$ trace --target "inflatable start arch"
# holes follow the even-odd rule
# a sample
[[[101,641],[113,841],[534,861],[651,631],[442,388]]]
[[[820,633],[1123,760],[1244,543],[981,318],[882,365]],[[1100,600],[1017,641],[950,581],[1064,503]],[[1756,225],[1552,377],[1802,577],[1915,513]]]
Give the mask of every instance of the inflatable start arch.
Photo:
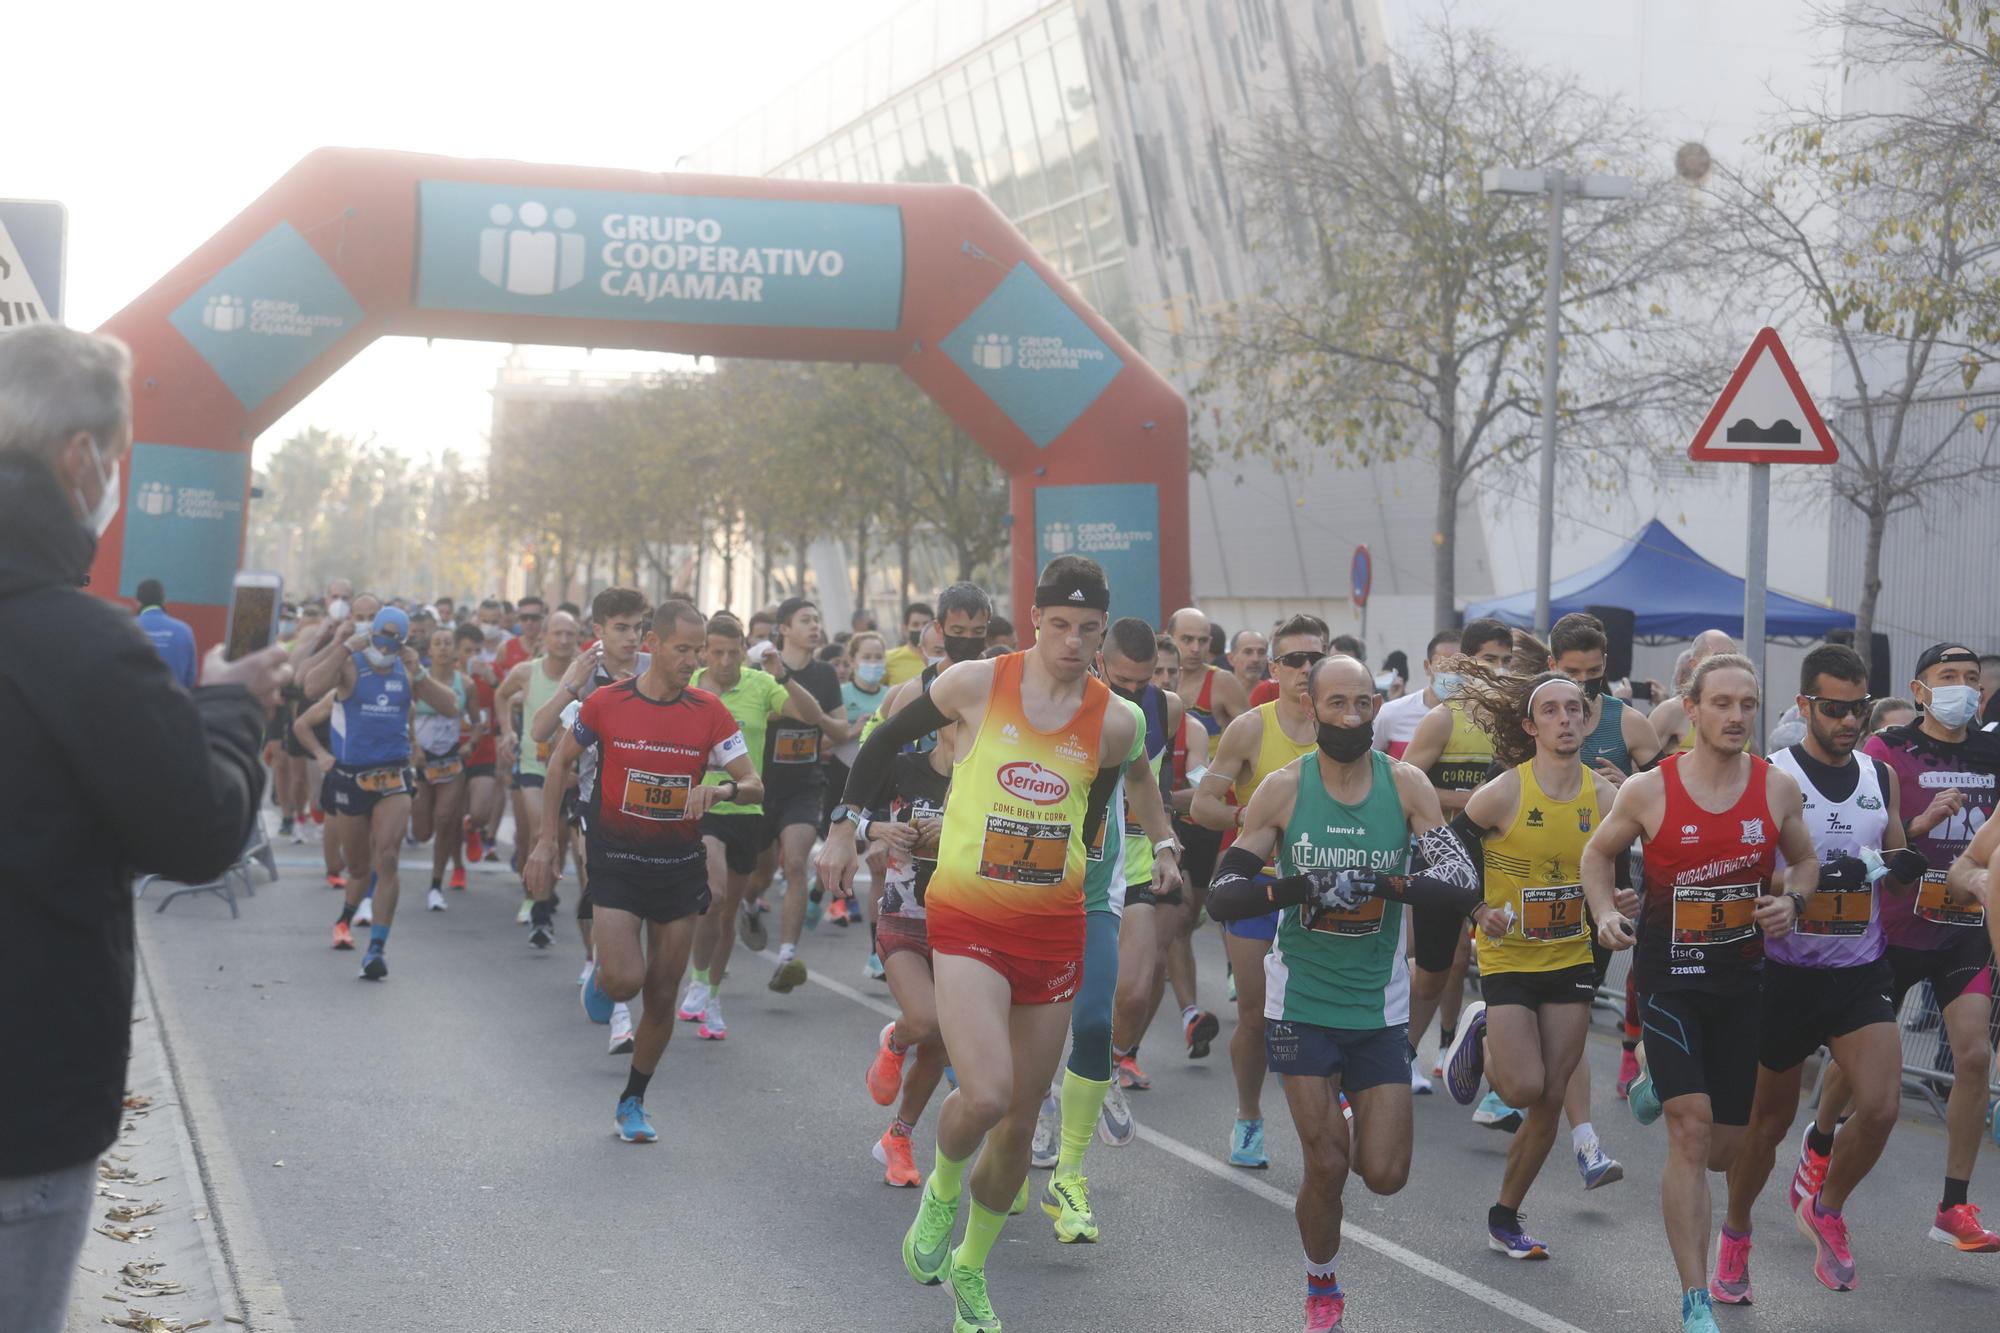
[[[1029,607],[1038,563],[1064,551],[1092,555],[1111,575],[1114,613],[1158,618],[1187,600],[1188,421],[1179,394],[1053,272],[981,194],[959,186],[823,184],[456,159],[330,148],[310,155],[208,242],[102,327],[134,351],[134,448],[121,515],[99,545],[92,587],[128,598],[141,578],[160,577],[205,644],[219,640],[246,524],[252,440],[372,340],[387,335],[656,350],[708,356],[898,364],[1010,477],[1012,601]]]

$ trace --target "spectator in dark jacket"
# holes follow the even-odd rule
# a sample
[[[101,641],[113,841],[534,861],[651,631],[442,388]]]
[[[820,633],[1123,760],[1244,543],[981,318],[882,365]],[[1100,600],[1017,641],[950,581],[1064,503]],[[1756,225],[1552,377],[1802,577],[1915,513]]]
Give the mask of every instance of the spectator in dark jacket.
[[[196,643],[191,627],[164,610],[166,596],[162,583],[156,579],[145,579],[136,586],[135,595],[141,607],[137,622],[169,670],[185,689],[193,689],[196,681],[197,662]]]
[[[183,882],[203,882],[223,872],[245,845],[261,792],[259,736],[290,669],[278,648],[231,663],[211,652],[201,688],[190,695],[176,681],[127,612],[79,587],[122,497],[121,464],[131,445],[128,353],[114,340],[39,324],[0,337],[0,756],[0,1015],[0,1071],[0,1321],[10,1333],[58,1330],[94,1194],[97,1160],[119,1131],[134,982],[133,874],[152,871]]]

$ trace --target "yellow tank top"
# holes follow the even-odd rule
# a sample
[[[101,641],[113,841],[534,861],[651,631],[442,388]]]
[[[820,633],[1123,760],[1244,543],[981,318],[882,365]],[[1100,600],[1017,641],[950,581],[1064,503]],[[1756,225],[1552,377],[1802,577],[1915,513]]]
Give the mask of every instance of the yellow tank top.
[[[1097,775],[1109,689],[1094,677],[1086,679],[1082,705],[1065,724],[1046,732],[1029,722],[1019,696],[1025,654],[1017,653],[996,659],[992,692],[972,747],[953,769],[936,866],[924,897],[932,946],[956,952],[984,950],[1031,959],[1064,960],[1080,958],[1084,932],[1086,849],[1082,832],[1090,788]]]
[[[1445,790],[1470,791],[1485,781],[1494,758],[1491,738],[1468,717],[1461,702],[1455,699],[1443,701],[1451,720],[1451,730],[1440,756],[1432,765],[1428,775],[1434,787]]]
[[[1515,918],[1506,935],[1496,940],[1481,930],[1475,931],[1481,973],[1554,971],[1593,962],[1580,879],[1580,856],[1599,820],[1595,784],[1586,769],[1578,795],[1570,801],[1554,801],[1539,787],[1530,761],[1519,765],[1520,799],[1512,824],[1484,847],[1484,900],[1493,907],[1511,907]]]
[[[1277,715],[1278,702],[1272,701],[1256,706],[1262,725],[1260,742],[1247,783],[1240,783],[1234,788],[1238,805],[1247,806],[1258,785],[1267,777],[1304,755],[1312,753],[1317,747],[1316,740],[1300,743],[1293,741],[1284,731]],[[1274,877],[1278,874],[1274,856],[1272,862],[1265,867],[1265,873]]]

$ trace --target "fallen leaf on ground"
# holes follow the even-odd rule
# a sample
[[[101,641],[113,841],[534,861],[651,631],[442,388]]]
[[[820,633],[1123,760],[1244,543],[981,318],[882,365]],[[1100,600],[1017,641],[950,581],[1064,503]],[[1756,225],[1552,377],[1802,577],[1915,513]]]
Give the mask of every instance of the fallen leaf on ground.
[[[108,1221],[119,1223],[128,1223],[162,1211],[164,1207],[164,1202],[156,1200],[142,1204],[133,1202],[117,1205],[108,1210],[104,1217]]]
[[[129,1243],[150,1238],[155,1229],[150,1226],[136,1228],[104,1227],[100,1226],[94,1229],[97,1233],[122,1242]]]

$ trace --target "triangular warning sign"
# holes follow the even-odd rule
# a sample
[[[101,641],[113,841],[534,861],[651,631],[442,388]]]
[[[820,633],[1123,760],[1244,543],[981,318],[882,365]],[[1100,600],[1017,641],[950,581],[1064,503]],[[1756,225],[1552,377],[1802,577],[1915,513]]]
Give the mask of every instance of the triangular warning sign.
[[[1765,327],[1757,335],[1695,435],[1688,456],[1695,461],[1762,463],[1832,463],[1838,460],[1838,448],[1774,328]]]
[[[29,272],[27,265],[4,224],[0,222],[0,331],[50,320],[48,307]]]

